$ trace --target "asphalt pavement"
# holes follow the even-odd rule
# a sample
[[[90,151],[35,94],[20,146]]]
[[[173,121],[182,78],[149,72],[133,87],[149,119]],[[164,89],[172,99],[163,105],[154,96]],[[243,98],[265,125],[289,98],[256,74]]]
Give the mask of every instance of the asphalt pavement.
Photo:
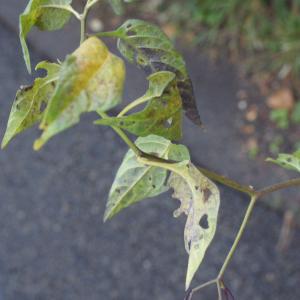
[[[93,113],[82,117],[80,124],[54,138],[39,152],[32,151],[32,143],[39,134],[37,127],[16,138],[6,150],[0,152],[0,300],[92,300],[96,299],[119,300],[184,300],[184,281],[187,262],[183,239],[184,218],[174,219],[171,212],[179,205],[168,193],[154,199],[150,199],[127,209],[108,223],[103,224],[102,219],[108,192],[115,173],[127,148],[112,130],[91,124],[97,118]],[[290,176],[285,173],[276,173],[274,167],[261,166],[250,161],[242,150],[242,143],[237,130],[237,115],[236,95],[241,83],[233,67],[224,62],[214,65],[197,52],[186,51],[185,56],[195,85],[199,108],[206,127],[203,132],[186,121],[184,142],[190,147],[194,161],[240,180],[262,186]],[[300,230],[295,231],[291,244],[284,254],[275,250],[282,222],[282,215],[259,204],[255,210],[246,233],[224,278],[237,300],[300,300],[300,270]],[[4,133],[7,119],[16,89],[32,80],[26,73],[13,20],[20,5],[0,12],[0,81],[1,85],[0,104],[0,135]],[[194,281],[194,285],[215,277],[232,242],[239,225],[248,200],[242,195],[220,186],[222,196],[217,234]],[[128,65],[128,79],[124,98],[128,100],[141,94],[146,86],[143,74]],[[51,48],[40,41],[36,43],[37,36],[31,36],[32,59],[34,63],[47,58],[52,59]],[[70,42],[52,44],[56,53],[62,53],[75,42],[74,28],[68,27]],[[216,299],[216,290],[207,289],[193,299]],[[51,44],[51,37],[45,39],[45,44]]]

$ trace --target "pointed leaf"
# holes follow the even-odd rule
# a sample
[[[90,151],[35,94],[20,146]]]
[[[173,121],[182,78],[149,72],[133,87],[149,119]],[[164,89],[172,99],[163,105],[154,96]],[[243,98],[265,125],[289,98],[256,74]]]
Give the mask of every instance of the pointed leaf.
[[[185,62],[182,57],[175,49],[172,43],[164,32],[157,26],[147,22],[139,20],[128,20],[120,27],[116,31],[108,33],[99,33],[102,35],[118,37],[118,47],[123,56],[132,63],[134,63],[141,67],[148,75],[160,71],[170,71],[176,74],[177,82],[183,103],[183,109],[185,110],[187,117],[197,125],[201,125],[200,117],[197,108],[192,83],[187,73]]]
[[[144,165],[138,162],[136,156],[130,149],[125,156],[114,181],[109,194],[109,199],[107,203],[104,220],[109,219],[125,208],[143,199],[153,197],[164,192],[168,189],[165,184],[167,173],[165,169],[154,167]],[[165,159],[171,158],[176,161],[189,159],[189,153],[186,147],[182,145],[176,145],[161,137],[153,135],[137,139],[136,144],[143,152],[154,154]]]
[[[37,122],[40,121],[43,114],[43,106],[46,106],[54,91],[55,82],[58,78],[58,74],[60,67],[58,64],[45,62],[40,62],[36,67],[36,69],[45,69],[47,72],[47,76],[40,78],[35,79],[33,86],[23,87],[18,91],[14,102],[11,111],[8,122],[7,127],[2,143],[2,149],[6,146],[14,136],[32,126]]]
[[[169,187],[174,189],[173,197],[179,199],[181,202],[181,207],[174,212],[174,216],[177,217],[183,213],[187,215],[187,220],[184,232],[185,247],[189,255],[189,259],[186,280],[186,289],[188,289],[192,280],[204,257],[205,253],[215,234],[217,223],[218,214],[220,199],[220,195],[217,186],[201,173],[192,163],[185,161],[172,166],[173,171],[170,176],[168,183]]]
[[[270,162],[274,163],[286,169],[295,171],[300,172],[300,148],[299,150],[295,152],[292,154],[279,154],[278,158],[276,159],[268,158],[267,161]]]
[[[34,148],[38,149],[48,140],[53,136],[79,122],[80,116],[83,112],[100,111],[107,111],[121,102],[125,75],[125,69],[123,61],[108,50],[104,43],[95,37],[91,37],[84,42],[73,54],[67,57],[66,61],[62,64],[57,85],[53,96],[45,112],[41,126],[44,131],[40,139],[35,142]]]
[[[140,104],[146,101],[149,101],[145,109],[140,112],[128,116],[105,118],[98,121],[95,124],[99,124],[119,127],[139,136],[146,136],[150,134],[154,134],[159,135],[171,140],[178,140],[182,137],[181,124],[182,123],[181,112],[182,104],[180,95],[176,86],[173,81],[174,77],[174,73],[163,71],[156,73],[148,77],[149,83],[149,88],[145,95],[137,100]]]
[[[30,0],[24,12],[20,16],[19,24],[20,28],[20,39],[23,51],[24,57],[28,71],[31,73],[30,55],[28,49],[26,42],[26,38],[32,27],[35,26],[42,30],[46,30],[50,31],[57,30],[63,27],[70,17],[70,12],[60,8],[67,7],[71,4],[72,0]],[[57,6],[57,8],[51,8],[46,6],[53,5]]]

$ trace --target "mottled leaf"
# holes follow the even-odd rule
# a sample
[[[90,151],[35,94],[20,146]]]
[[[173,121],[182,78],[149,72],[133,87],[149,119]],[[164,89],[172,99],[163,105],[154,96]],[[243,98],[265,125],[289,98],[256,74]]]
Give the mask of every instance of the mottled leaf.
[[[79,122],[80,116],[83,112],[98,111],[107,111],[121,102],[125,75],[125,69],[123,61],[119,58],[111,53],[109,51],[103,42],[97,38],[91,37],[84,42],[75,52],[67,57],[61,68],[57,85],[53,96],[45,112],[42,123],[40,127],[44,130],[42,136],[35,143],[34,148],[38,149],[48,140],[53,136]]]
[[[292,154],[285,154],[283,153],[278,155],[278,156],[276,159],[268,158],[267,161],[274,163],[286,169],[295,171],[300,172],[300,148],[299,150],[295,152]]]
[[[99,124],[119,127],[128,131],[138,136],[146,136],[150,134],[155,134],[171,140],[179,140],[182,135],[181,125],[182,121],[181,113],[182,105],[181,98],[177,87],[173,80],[174,78],[174,73],[163,71],[153,74],[148,77],[149,83],[149,88],[145,95],[137,100],[138,103],[148,102],[147,106],[142,111],[126,116],[106,118],[97,121],[96,124]]]
[[[58,74],[60,67],[58,64],[45,62],[41,62],[36,67],[36,69],[45,69],[47,72],[47,76],[35,79],[35,80],[32,86],[23,87],[17,92],[15,100],[12,107],[8,122],[7,127],[2,143],[2,148],[4,148],[11,140],[14,136],[32,126],[37,122],[41,120],[43,113],[43,108],[46,106],[54,91],[55,82],[58,78]]]
[[[146,198],[150,198],[162,193],[168,189],[165,184],[166,182],[167,173],[166,169],[155,167],[147,166],[138,162],[136,156],[130,149],[125,156],[114,181],[109,194],[109,199],[107,203],[104,220],[109,219],[125,208],[133,204]],[[146,153],[152,154],[167,159],[171,159],[175,161],[188,160],[189,158],[189,152],[185,146],[172,144],[170,141],[158,136],[150,135],[150,136],[137,139],[136,144],[140,149]]]
[[[175,49],[172,43],[164,32],[157,26],[147,22],[139,20],[128,20],[114,32],[100,33],[99,36],[111,36],[118,37],[118,49],[127,60],[140,66],[148,75],[160,71],[169,71],[176,74],[177,83],[182,99],[184,109],[188,118],[192,120],[196,125],[201,125],[200,117],[197,108],[192,83],[187,72],[185,63],[182,57]]]
[[[63,27],[70,17],[70,12],[61,8],[67,7],[71,4],[72,0],[30,0],[24,12],[20,16],[19,22],[20,32],[20,39],[27,68],[30,74],[31,70],[30,56],[26,42],[26,38],[32,27],[35,26],[42,30],[46,30],[50,31],[57,30]],[[46,7],[52,5],[56,6],[56,8]]]
[[[181,202],[181,207],[174,212],[174,216],[177,217],[183,214],[187,215],[187,221],[185,226],[184,235],[185,246],[186,250],[189,254],[189,259],[186,280],[186,289],[188,289],[193,278],[203,259],[207,249],[211,242],[215,234],[217,223],[218,214],[220,199],[220,195],[217,186],[201,173],[192,163],[185,161],[172,166],[173,171],[170,176],[168,183],[169,187],[174,189],[173,197],[179,199]]]

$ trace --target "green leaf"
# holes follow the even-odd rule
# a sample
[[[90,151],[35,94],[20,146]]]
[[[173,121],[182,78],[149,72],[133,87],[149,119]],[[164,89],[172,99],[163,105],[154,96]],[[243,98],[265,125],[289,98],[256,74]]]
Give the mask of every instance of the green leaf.
[[[270,119],[275,122],[278,128],[284,129],[288,129],[289,127],[289,113],[288,109],[273,109],[275,110],[271,110],[270,115]]]
[[[56,80],[58,79],[58,74],[60,67],[58,64],[45,62],[40,62],[36,67],[36,69],[45,69],[48,75],[42,78],[37,78],[32,86],[23,87],[17,92],[15,100],[12,107],[8,122],[7,127],[2,143],[2,148],[4,148],[11,140],[14,136],[32,126],[37,122],[41,120],[43,113],[43,106],[47,105],[47,104],[53,93]]]
[[[181,207],[174,212],[174,217],[178,217],[182,214],[187,215],[187,221],[185,226],[184,235],[185,246],[186,250],[189,254],[189,259],[186,278],[186,289],[188,289],[193,278],[203,259],[207,249],[211,242],[215,234],[217,223],[218,213],[220,201],[220,195],[217,186],[200,172],[191,162],[185,161],[172,166],[173,171],[168,181],[168,186],[174,189],[173,197],[179,199],[181,202]]]
[[[123,0],[109,0],[109,2],[114,11],[117,15],[122,15],[124,11],[123,4]]]
[[[116,31],[103,33],[100,33],[99,36],[105,36],[118,37],[118,48],[122,55],[129,61],[136,64],[144,70],[149,75],[161,71],[169,71],[176,74],[177,83],[182,99],[184,109],[188,118],[198,125],[201,125],[200,117],[197,108],[192,83],[188,75],[183,57],[175,50],[173,44],[164,32],[157,26],[147,22],[139,20],[128,20],[120,27]]]
[[[282,153],[278,155],[277,159],[267,158],[267,161],[270,162],[274,163],[286,169],[295,171],[300,172],[300,149],[298,150],[292,154],[286,154]]]
[[[124,7],[123,2],[127,2],[128,3],[133,2],[133,0],[109,0],[109,2],[114,11],[117,15],[122,15],[124,12]]]
[[[95,122],[97,124],[113,126],[116,126],[126,130],[138,136],[146,136],[150,134],[155,134],[171,140],[179,140],[182,135],[181,125],[182,121],[181,114],[182,104],[180,95],[177,87],[173,80],[174,78],[174,73],[164,71],[152,74],[148,77],[149,83],[149,88],[145,95],[133,102],[142,103],[149,101],[145,109],[137,113],[127,116],[105,118]]]
[[[168,189],[165,184],[167,175],[166,169],[144,165],[138,162],[136,156],[130,149],[125,156],[121,165],[118,171],[115,179],[110,191],[104,218],[105,221],[111,218],[125,208],[143,199],[153,197],[164,192]],[[186,147],[182,145],[176,145],[161,137],[153,135],[150,136],[136,139],[136,144],[142,151],[167,159],[171,159],[175,161],[188,160],[189,158],[189,153]]]
[[[20,30],[20,39],[23,51],[24,57],[28,71],[31,73],[31,68],[30,57],[26,41],[26,38],[32,27],[35,26],[41,30],[45,30],[52,31],[57,30],[63,27],[68,21],[70,17],[70,12],[62,8],[70,6],[72,0],[30,0],[24,12],[20,16],[19,22]],[[57,8],[43,7],[45,6],[49,6],[51,5],[57,6]]]
[[[40,127],[44,130],[42,136],[34,143],[34,149],[38,150],[53,136],[79,122],[81,114],[85,112],[98,111],[107,111],[121,102],[125,75],[125,69],[123,61],[121,59],[109,52],[105,44],[97,38],[91,37],[84,42],[75,52],[67,57],[66,61],[62,64],[57,85],[54,93],[46,110]]]
[[[300,124],[300,101],[298,101],[295,106],[292,113],[291,118],[292,122],[296,124]]]

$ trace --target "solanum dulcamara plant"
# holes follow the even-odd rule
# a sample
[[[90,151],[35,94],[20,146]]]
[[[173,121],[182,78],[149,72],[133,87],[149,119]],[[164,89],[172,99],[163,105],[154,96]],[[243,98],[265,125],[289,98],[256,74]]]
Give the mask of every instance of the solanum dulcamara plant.
[[[41,149],[51,138],[79,122],[82,114],[95,111],[98,117],[93,124],[111,127],[129,147],[120,166],[110,190],[104,217],[106,222],[124,209],[142,200],[153,197],[172,189],[174,198],[180,199],[180,206],[174,213],[175,218],[183,214],[187,217],[184,232],[184,245],[189,257],[185,281],[186,299],[191,299],[194,293],[209,285],[216,285],[219,299],[229,299],[233,297],[223,280],[225,271],[242,236],[257,199],[280,189],[300,185],[300,179],[296,178],[257,191],[250,186],[245,186],[218,174],[193,164],[187,147],[177,142],[182,138],[182,119],[184,114],[196,126],[201,126],[201,120],[197,109],[193,86],[182,55],[176,50],[172,42],[158,26],[142,20],[131,19],[120,25],[116,30],[88,35],[86,31],[86,22],[89,11],[100,0],[87,0],[82,12],[77,12],[72,6],[72,0],[30,0],[19,20],[20,40],[27,69],[31,74],[31,61],[26,39],[33,26],[46,32],[62,29],[72,16],[79,20],[80,26],[80,45],[61,62],[42,61],[36,65],[35,70],[46,70],[46,76],[35,78],[31,86],[22,86],[17,92],[9,117],[6,131],[2,141],[2,148],[6,147],[15,136],[38,123],[42,133],[32,146],[36,150]],[[245,193],[251,198],[250,202],[233,244],[216,278],[194,288],[190,288],[191,283],[216,232],[220,199],[219,190],[214,181]],[[147,76],[148,88],[138,99],[133,99],[114,116],[107,114],[111,109],[121,106],[125,76],[125,60],[144,70]],[[275,160],[270,160],[284,167],[300,172],[300,151],[293,154],[282,154]],[[121,13],[130,0],[107,0],[116,15]],[[107,37],[116,40],[120,56],[114,55],[100,38]],[[127,132],[137,137],[134,142],[128,137]]]

